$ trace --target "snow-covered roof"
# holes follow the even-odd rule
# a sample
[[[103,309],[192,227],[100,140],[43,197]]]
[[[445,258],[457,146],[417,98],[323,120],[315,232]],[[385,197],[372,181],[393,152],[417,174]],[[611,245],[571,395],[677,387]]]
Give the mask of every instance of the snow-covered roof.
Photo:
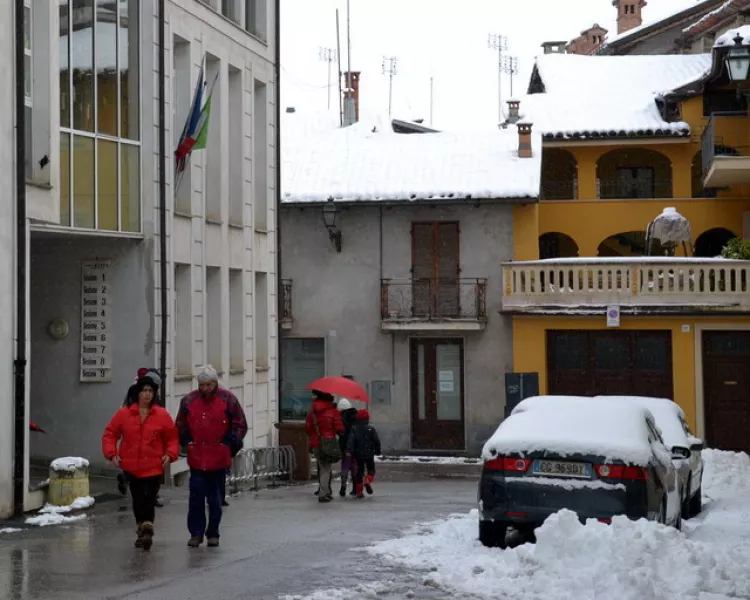
[[[745,25],[738,28],[734,28],[727,31],[716,39],[714,44],[714,48],[719,48],[730,47],[735,45],[734,39],[737,35],[741,36],[743,45],[750,45],[750,25]]]
[[[538,198],[541,173],[541,134],[532,131],[532,158],[518,157],[519,136],[516,128],[487,132],[408,134],[394,133],[389,119],[364,119],[352,126],[340,129],[330,118],[325,125],[316,124],[299,112],[282,116],[282,202],[291,203],[337,201],[392,201]],[[293,122],[297,116],[302,117],[298,123]]]
[[[535,123],[535,127],[548,138],[569,139],[633,136],[644,137],[689,136],[690,128],[686,122],[668,122],[663,119],[655,100],[664,92],[700,78],[711,68],[711,54],[683,55],[588,56],[568,54],[548,54],[537,57],[534,77],[538,76],[546,92],[527,95],[521,103],[521,112]]]
[[[576,397],[565,397],[564,401],[555,402],[556,398],[532,397],[521,402],[485,444],[482,455],[485,460],[508,454],[546,451],[563,456],[582,454],[601,456],[609,460],[617,460],[636,465],[644,465],[649,462],[653,451],[649,440],[646,419],[649,414],[648,410],[640,406],[623,403],[612,403],[605,406],[592,398]]]

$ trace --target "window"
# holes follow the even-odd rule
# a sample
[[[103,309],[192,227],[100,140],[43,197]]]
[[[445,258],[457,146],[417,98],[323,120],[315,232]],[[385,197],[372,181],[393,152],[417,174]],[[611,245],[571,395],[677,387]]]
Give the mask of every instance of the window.
[[[267,87],[265,83],[255,79],[254,87],[253,136],[253,193],[254,225],[255,231],[267,231],[268,223],[268,154]]]
[[[236,22],[240,19],[238,19],[238,13],[237,9],[236,0],[220,0],[221,6],[221,14],[225,17]]]
[[[173,147],[177,146],[192,103],[195,84],[191,82],[191,69],[190,42],[178,36],[173,37],[173,106],[174,130]],[[175,205],[175,211],[184,215],[192,215],[192,161],[189,161],[176,190]]]
[[[207,220],[215,222],[222,222],[222,171],[224,156],[223,145],[221,137],[222,87],[222,65],[220,59],[207,53],[206,58],[206,79],[207,85],[205,95],[207,101],[208,94],[212,94],[210,121],[208,131],[206,152],[204,153],[206,169],[205,182],[205,216]]]
[[[281,406],[281,420],[304,420],[309,410],[311,402],[311,392],[304,388],[312,381],[321,377],[325,376],[325,338],[283,338],[282,342],[281,382],[282,391]]]
[[[459,228],[457,222],[437,222],[433,223],[412,223],[412,311],[415,316],[457,316],[460,310],[459,287]]]
[[[140,50],[140,17],[138,0],[113,0],[109,2],[90,0],[59,0],[61,166],[69,170],[61,178],[61,216],[61,224],[70,227],[128,232],[139,232],[141,228],[140,191],[140,97],[139,74]]]
[[[229,168],[229,223],[238,226],[244,226],[244,188],[245,180],[244,167],[245,162],[244,139],[245,131],[242,125],[245,121],[243,102],[244,92],[242,71],[230,65],[228,71],[228,113],[229,121],[232,125],[229,129],[229,152],[228,156]]]
[[[254,327],[255,361],[256,369],[264,369],[269,367],[269,333],[268,292],[267,273],[255,272],[254,309],[254,313],[253,317]]]
[[[190,265],[180,264],[175,264],[174,271],[175,308],[174,312],[175,316],[173,320],[175,329],[174,335],[175,345],[175,360],[176,372],[177,376],[192,375],[192,353],[193,344],[192,317],[192,308],[191,304],[192,292],[191,269]]]
[[[244,299],[243,278],[244,272],[240,269],[230,269],[229,274],[229,324],[230,346],[230,371],[244,371],[244,350],[245,336],[243,323],[244,319],[243,303]]]
[[[654,169],[650,167],[621,167],[617,169],[617,180],[616,185],[618,198],[653,198],[655,194],[654,182]]]
[[[246,20],[245,27],[248,32],[262,39],[266,39],[267,29],[267,0],[246,0]]]
[[[219,370],[223,370],[222,351],[224,326],[222,320],[222,286],[221,269],[217,267],[207,267],[205,272],[206,282],[206,329],[207,351],[207,362]]]

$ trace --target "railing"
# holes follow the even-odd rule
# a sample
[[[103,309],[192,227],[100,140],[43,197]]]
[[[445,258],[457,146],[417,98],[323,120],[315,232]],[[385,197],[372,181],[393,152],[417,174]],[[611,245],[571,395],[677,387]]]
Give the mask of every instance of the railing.
[[[717,130],[724,119],[732,119],[721,127],[725,131],[730,128],[733,129],[740,126],[745,121],[738,121],[738,118],[746,117],[747,112],[725,112],[723,113],[715,113],[710,116],[704,130],[701,135],[701,160],[702,174],[704,181],[708,174],[717,156],[738,156],[739,152],[734,148],[723,145],[723,137],[717,134]]]
[[[578,198],[578,180],[574,177],[567,179],[553,179],[543,178],[542,181],[540,199],[545,201],[560,200],[572,200]]]
[[[560,259],[507,263],[502,266],[504,283],[503,308],[520,308],[572,306],[582,307],[615,304],[627,306],[717,306],[750,308],[750,261],[710,259],[658,258],[604,259]]]
[[[409,279],[405,280],[385,279],[381,280],[381,318],[385,321],[407,321],[420,320],[427,321],[448,320],[483,321],[487,320],[486,303],[486,294],[487,280],[483,278],[431,279]]]
[[[260,489],[260,479],[270,479],[269,487],[278,487],[282,478],[291,482],[296,465],[294,450],[292,446],[280,446],[277,447],[248,448],[241,450],[233,460],[230,473],[227,477],[227,485],[230,493],[234,493],[251,490],[255,491]]]
[[[702,170],[702,176],[704,180],[707,175],[715,158],[716,137],[715,120],[713,114],[709,119],[707,124],[701,136],[701,148]]]
[[[293,321],[292,302],[292,279],[281,279],[282,288],[281,319],[282,323],[286,322],[290,323]]]
[[[640,180],[636,179],[626,180],[615,178],[599,178],[597,181],[597,194],[599,199],[628,199],[673,198],[672,179],[668,178],[664,179]]]

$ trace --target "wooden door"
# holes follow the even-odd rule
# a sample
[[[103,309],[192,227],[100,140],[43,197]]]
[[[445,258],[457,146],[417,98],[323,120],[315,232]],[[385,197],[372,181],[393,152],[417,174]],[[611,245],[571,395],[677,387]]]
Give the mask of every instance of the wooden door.
[[[436,222],[432,223],[412,223],[412,314],[416,317],[457,317],[460,311],[459,286],[459,230],[457,222]]]
[[[411,344],[411,358],[410,362],[411,382],[412,428],[412,448],[418,450],[465,450],[464,417],[464,348],[462,339],[412,339]]]
[[[712,447],[724,450],[750,452],[750,332],[740,331],[705,331],[703,335],[703,359],[705,422],[706,441]]]

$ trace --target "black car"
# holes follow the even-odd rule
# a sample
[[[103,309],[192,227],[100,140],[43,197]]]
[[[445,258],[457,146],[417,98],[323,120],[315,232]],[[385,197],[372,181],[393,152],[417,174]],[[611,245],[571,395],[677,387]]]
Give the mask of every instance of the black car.
[[[676,526],[681,526],[680,490],[675,466],[649,411],[638,405],[596,402],[593,398],[579,398],[560,403],[545,403],[529,410],[515,412],[502,423],[483,450],[484,463],[479,488],[479,539],[487,547],[504,547],[508,527],[530,534],[551,515],[564,508],[575,511],[582,521],[589,518],[610,522],[614,515],[625,515],[633,519],[645,518]]]

